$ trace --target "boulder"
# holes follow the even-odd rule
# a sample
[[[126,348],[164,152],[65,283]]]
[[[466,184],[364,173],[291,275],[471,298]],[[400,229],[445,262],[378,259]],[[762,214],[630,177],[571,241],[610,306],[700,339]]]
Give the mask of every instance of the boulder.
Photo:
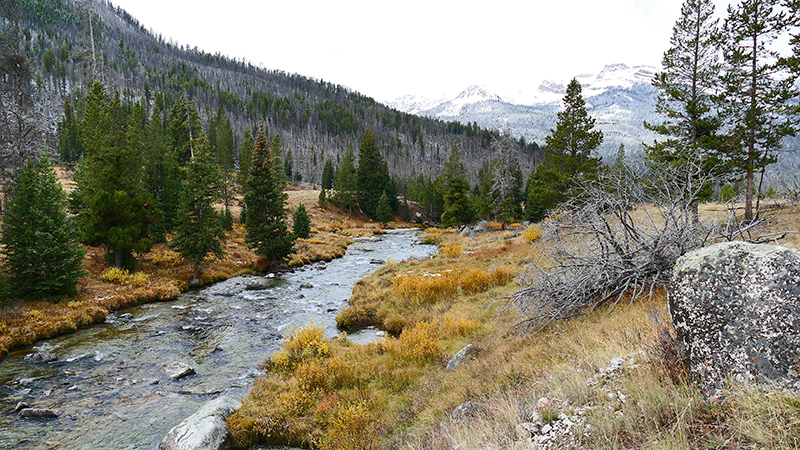
[[[25,408],[21,409],[19,413],[21,417],[28,418],[55,418],[59,416],[59,414],[57,410],[46,408]]]
[[[192,367],[187,364],[180,362],[174,362],[166,366],[164,370],[171,379],[177,380],[196,373]]]
[[[229,396],[222,396],[205,404],[195,413],[176,426],[172,428],[160,443],[157,448],[161,450],[217,450],[230,448],[230,437],[225,424],[225,419],[241,406],[241,402]]]
[[[475,348],[473,344],[468,344],[453,356],[446,366],[446,370],[449,372],[453,370],[458,366],[473,352]]]
[[[723,387],[729,378],[733,383],[800,391],[800,280],[800,252],[779,246],[732,242],[718,244],[686,254],[677,261],[669,289],[669,308],[678,339],[686,352],[690,371],[708,392]]]

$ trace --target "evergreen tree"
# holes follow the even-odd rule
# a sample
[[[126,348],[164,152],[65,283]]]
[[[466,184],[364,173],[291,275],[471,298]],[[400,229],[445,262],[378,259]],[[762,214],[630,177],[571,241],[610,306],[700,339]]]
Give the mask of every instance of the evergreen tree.
[[[203,261],[209,253],[220,256],[225,253],[220,243],[226,239],[221,218],[212,205],[220,199],[222,179],[221,171],[202,137],[197,144],[194,158],[189,162],[181,191],[179,217],[176,236],[172,240],[171,245],[181,256],[184,260],[192,264],[194,272],[193,279],[199,280]]]
[[[177,154],[171,146],[167,144],[160,106],[156,103],[153,108],[146,132],[144,149],[145,157],[144,165],[145,169],[145,180],[148,190],[153,197],[155,209],[157,209],[161,217],[160,221],[152,227],[151,232],[158,241],[165,242],[165,235],[172,231],[177,223],[181,185],[180,172]]]
[[[352,148],[348,146],[340,163],[336,176],[335,188],[336,192],[334,198],[336,203],[342,208],[347,208],[352,215],[352,208],[357,199],[357,171],[354,165],[354,156]]]
[[[789,103],[799,95],[795,87],[796,73],[792,73],[786,59],[771,46],[783,33],[796,26],[798,21],[797,6],[793,4],[788,13],[782,9],[783,2],[776,0],[744,0],[735,7],[729,7],[727,19],[724,26],[725,94],[726,107],[725,115],[729,122],[731,140],[726,147],[734,167],[745,173],[745,220],[753,219],[753,194],[755,190],[755,172],[776,161],[775,153],[781,146],[782,137],[794,135],[798,127],[794,119],[787,114]]]
[[[444,200],[444,210],[441,217],[442,226],[446,227],[463,225],[471,223],[475,218],[475,211],[468,196],[469,186],[464,166],[461,162],[458,147],[454,145],[449,159],[440,175],[440,181],[441,193]]]
[[[649,165],[671,165],[683,177],[689,177],[683,182],[687,185],[698,172],[694,167],[701,167],[705,173],[719,173],[724,171],[719,153],[720,143],[717,134],[721,124],[717,114],[715,95],[720,89],[721,62],[719,58],[719,48],[720,42],[718,20],[713,18],[715,5],[709,0],[687,0],[682,7],[680,20],[674,26],[670,49],[665,52],[662,62],[663,70],[653,79],[653,85],[660,90],[655,111],[668,119],[662,123],[656,125],[645,123],[645,127],[660,134],[664,139],[645,147]],[[712,191],[709,183],[701,196],[683,200],[695,203],[695,208],[699,207],[699,201],[710,198]]]
[[[310,218],[304,204],[301,203],[294,212],[293,217],[293,233],[295,238],[300,239],[308,239],[310,235],[310,224],[311,226]]]
[[[244,189],[248,183],[247,181],[251,166],[254,143],[253,135],[248,127],[244,133],[244,137],[240,148],[239,171],[237,180],[240,186]]]
[[[492,181],[491,196],[494,209],[495,220],[506,222],[516,220],[522,217],[523,187],[523,177],[520,165],[514,150],[516,144],[507,134],[493,145],[496,150],[497,157],[493,165],[494,177]]]
[[[64,98],[64,116],[63,120],[59,122],[57,131],[59,152],[63,163],[70,165],[77,163],[83,156],[84,151],[80,133],[80,124],[76,118],[71,103],[67,97]]]
[[[558,113],[556,128],[546,138],[546,146],[543,160],[534,170],[529,181],[526,204],[526,208],[532,208],[525,218],[531,220],[543,218],[546,212],[572,196],[576,187],[583,180],[596,178],[601,162],[600,158],[591,157],[591,153],[599,146],[603,138],[602,132],[594,129],[595,121],[588,113],[581,93],[582,89],[578,81],[574,79],[569,83],[564,100],[565,110]]]
[[[389,176],[387,162],[382,158],[375,140],[375,136],[371,129],[367,129],[363,136],[359,152],[359,163],[356,175],[359,198],[359,202],[365,214],[371,218],[377,218],[377,210],[381,195],[385,191],[391,190],[391,180]]]
[[[332,163],[328,158],[324,165],[322,175],[321,185],[323,189],[329,190],[333,188],[334,184],[335,176],[335,171]]]
[[[78,280],[84,275],[82,260],[85,252],[77,243],[73,232],[69,226],[64,208],[65,194],[58,181],[56,174],[45,157],[38,160],[30,159],[19,173],[18,180],[12,184],[7,195],[7,209],[3,217],[1,242],[3,246],[3,258],[5,267],[9,275],[10,294],[22,298],[37,298],[75,294]]]
[[[232,195],[231,187],[232,179],[232,174],[234,170],[234,151],[235,147],[233,131],[230,120],[223,107],[220,104],[216,117],[210,120],[209,129],[214,130],[216,134],[215,143],[211,148],[216,157],[217,162],[221,170],[222,179],[221,186],[222,199],[224,204],[225,209],[223,214],[225,226],[228,230],[232,229],[232,216],[229,208]]]
[[[168,143],[177,156],[179,164],[182,168],[190,161],[194,155],[195,147],[202,131],[202,124],[197,110],[193,101],[187,101],[185,97],[182,95],[174,104],[170,113],[167,135]]]
[[[285,204],[288,196],[284,191],[286,184],[285,174],[281,160],[281,154],[270,147],[262,130],[260,128],[256,135],[251,168],[247,189],[244,199],[246,211],[246,241],[250,247],[255,249],[255,253],[269,261],[281,261],[293,251],[292,237],[285,222],[286,218]]]
[[[150,226],[157,218],[152,206],[153,199],[143,182],[140,135],[140,118],[136,113],[126,116],[117,91],[114,98],[107,101],[100,83],[95,83],[87,98],[82,130],[83,141],[86,154],[81,164],[81,175],[78,187],[82,195],[81,226],[82,239],[85,244],[96,246],[103,245],[107,250],[106,257],[117,267],[135,268],[134,252],[148,251],[152,244],[148,236]]]
[[[385,191],[381,194],[376,211],[376,219],[381,222],[384,227],[391,221],[394,219],[391,203],[389,197]]]

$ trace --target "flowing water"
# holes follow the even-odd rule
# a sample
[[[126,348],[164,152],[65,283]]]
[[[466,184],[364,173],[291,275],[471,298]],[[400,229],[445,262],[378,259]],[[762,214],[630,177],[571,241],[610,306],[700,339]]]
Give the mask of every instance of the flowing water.
[[[148,304],[109,315],[105,323],[39,343],[32,349],[11,353],[0,365],[0,449],[152,449],[171,428],[193,413],[204,403],[222,394],[244,397],[259,371],[257,366],[281,346],[282,334],[312,321],[324,325],[328,336],[337,336],[334,317],[350,297],[354,283],[379,267],[383,260],[428,257],[436,251],[434,246],[417,244],[413,231],[403,230],[352,243],[344,257],[325,264],[316,264],[271,279],[251,276],[238,277],[181,295],[175,301]],[[59,412],[59,417],[52,419],[26,419],[13,411],[18,402],[24,402],[35,408],[50,408]],[[197,373],[179,380],[170,379],[164,368],[174,361],[188,363]],[[57,360],[45,363],[35,355],[55,354]]]

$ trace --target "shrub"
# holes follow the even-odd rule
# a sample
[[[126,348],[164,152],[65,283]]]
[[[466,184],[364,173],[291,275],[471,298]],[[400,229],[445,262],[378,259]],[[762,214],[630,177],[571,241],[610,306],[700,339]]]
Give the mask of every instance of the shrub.
[[[542,229],[540,225],[532,225],[525,228],[522,233],[522,236],[526,243],[530,245],[538,241],[543,235]]]
[[[308,325],[291,331],[283,345],[282,349],[274,354],[270,361],[270,366],[279,370],[288,370],[297,366],[300,362],[308,360],[324,358],[330,356],[330,351],[328,342],[324,335],[324,330],[322,325],[316,325],[313,321]]]
[[[100,279],[106,282],[116,284],[124,284],[128,281],[129,277],[129,273],[127,269],[123,269],[115,267],[110,267],[102,271]]]
[[[489,274],[479,269],[471,269],[461,274],[459,284],[463,292],[467,294],[472,294],[485,291],[490,287],[492,280]]]
[[[458,244],[447,244],[440,247],[439,250],[440,254],[448,258],[453,258],[457,257],[461,255],[463,251],[462,246]]]
[[[472,320],[461,318],[457,319],[451,318],[447,318],[439,326],[442,338],[446,339],[458,336],[471,336],[476,327],[476,322]]]
[[[440,356],[442,352],[438,339],[438,325],[424,321],[419,323],[412,328],[403,330],[399,339],[399,352],[400,356],[406,359],[418,362],[426,362],[434,359]]]
[[[359,403],[351,404],[339,409],[331,420],[329,431],[324,441],[320,447],[325,450],[331,449],[342,450],[368,450],[376,447],[377,443],[374,428],[374,421],[370,416],[368,405],[364,401]]]
[[[448,272],[441,274],[432,274],[420,277],[408,275],[398,275],[393,279],[392,288],[393,293],[396,295],[419,304],[428,304],[433,303],[443,298],[450,297],[455,293],[457,285],[457,274],[453,272]]]

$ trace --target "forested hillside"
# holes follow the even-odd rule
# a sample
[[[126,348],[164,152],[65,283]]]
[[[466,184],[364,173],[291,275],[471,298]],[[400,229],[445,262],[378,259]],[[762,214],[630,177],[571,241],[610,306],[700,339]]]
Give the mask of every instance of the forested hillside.
[[[36,80],[35,115],[47,150],[58,154],[58,124],[63,120],[66,97],[80,120],[84,112],[86,95],[93,81],[100,81],[109,92],[120,91],[123,102],[141,101],[146,118],[156,107],[165,115],[182,96],[195,103],[202,123],[208,133],[214,118],[222,112],[229,118],[233,135],[234,161],[238,163],[238,152],[248,130],[253,133],[262,123],[270,136],[280,135],[285,156],[291,158],[294,179],[320,183],[326,159],[338,165],[348,146],[356,150],[364,131],[371,127],[394,180],[417,179],[423,174],[428,180],[437,175],[446,161],[453,145],[457,144],[470,181],[475,184],[480,169],[487,169],[499,147],[506,148],[517,154],[524,173],[528,174],[540,154],[536,145],[502,137],[499,131],[480,128],[474,124],[463,124],[419,117],[394,110],[344,87],[294,74],[254,66],[250,62],[167,41],[161,35],[150,31],[125,11],[104,0],[21,0],[20,6],[23,47]],[[278,40],[269,45],[280,45]]]

